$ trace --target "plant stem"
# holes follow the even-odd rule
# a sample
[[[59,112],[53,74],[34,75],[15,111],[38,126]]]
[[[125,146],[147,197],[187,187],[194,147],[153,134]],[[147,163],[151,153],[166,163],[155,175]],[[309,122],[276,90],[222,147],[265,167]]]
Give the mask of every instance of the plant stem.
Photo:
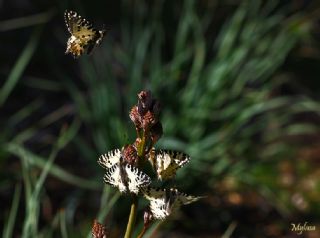
[[[124,238],[131,238],[137,214],[138,201],[138,197],[134,194],[132,194],[132,200],[130,213],[127,226],[126,232]],[[144,130],[141,139],[141,143],[139,144],[137,149],[138,155],[140,158],[144,158],[145,154],[146,138],[146,134],[147,134]],[[138,135],[139,137],[139,132]]]
[[[132,201],[130,213],[127,226],[126,231],[124,238],[131,238],[133,230],[133,229],[135,222],[137,213],[138,201],[137,197],[136,195],[132,195]]]
[[[148,227],[144,226],[142,230],[138,236],[136,237],[138,238],[142,238],[145,233],[146,232]]]

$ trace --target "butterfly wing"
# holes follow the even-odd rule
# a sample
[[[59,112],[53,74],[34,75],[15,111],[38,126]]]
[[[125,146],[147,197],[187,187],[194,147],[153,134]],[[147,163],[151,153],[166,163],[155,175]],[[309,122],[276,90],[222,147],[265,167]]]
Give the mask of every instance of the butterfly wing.
[[[205,198],[202,196],[197,196],[197,197],[184,194],[185,193],[180,193],[177,198],[179,202],[183,205],[186,205],[197,201],[202,198]]]
[[[106,169],[108,169],[112,167],[114,165],[120,161],[121,155],[121,151],[119,149],[115,149],[111,151],[110,151],[105,154],[103,154],[99,157],[98,161],[97,161],[99,165]]]
[[[180,192],[176,189],[173,188],[169,189],[163,189],[147,187],[148,188],[143,189],[142,191],[144,195],[144,197],[150,201],[150,210],[154,218],[162,220],[166,218],[175,211],[182,205],[190,204],[191,203],[196,201],[200,199],[202,197],[197,197],[189,196]]]
[[[114,187],[117,187],[121,193],[124,192],[128,191],[126,183],[124,179],[125,179],[122,172],[121,171],[119,162],[107,170],[104,176],[104,179],[105,183],[109,184]]]
[[[142,192],[145,198],[150,201],[149,207],[152,214],[153,218],[162,220],[166,218],[169,214],[168,210],[166,208],[166,204],[165,200],[166,198],[165,194],[166,194],[165,190],[163,189],[148,187],[142,189]]]
[[[164,189],[156,188],[148,186],[149,187],[142,188],[142,190],[141,190],[144,196],[147,200],[150,200],[160,198],[164,196],[165,192],[165,190]]]
[[[67,28],[71,35],[73,35],[78,38],[83,38],[86,40],[94,38],[95,34],[98,32],[92,25],[89,21],[82,17],[77,13],[73,11],[66,11],[65,14],[65,22],[67,26]]]
[[[104,177],[104,180],[106,183],[118,188],[120,192],[129,192],[137,194],[142,187],[148,186],[151,182],[151,181],[150,177],[143,172],[141,171],[137,168],[133,166],[128,164],[122,165],[119,163],[114,164],[111,168],[107,169],[106,173]]]
[[[100,44],[105,33],[105,30],[100,31],[96,30],[89,21],[82,17],[74,11],[66,11],[64,16],[66,25],[68,30],[71,35],[68,41],[66,53],[71,53],[74,57],[78,57],[84,53],[85,51],[89,54],[92,50],[94,46]]]
[[[183,153],[175,151],[167,150],[158,150],[160,151],[156,151],[155,162],[157,175],[160,180],[169,179],[173,178],[176,174],[177,169],[181,168],[182,167],[190,161],[190,157],[187,155]]]
[[[151,180],[149,176],[135,167],[129,164],[126,164],[125,169],[127,175],[128,181],[128,185],[129,191],[136,194],[139,192],[140,188],[148,186],[151,182]]]

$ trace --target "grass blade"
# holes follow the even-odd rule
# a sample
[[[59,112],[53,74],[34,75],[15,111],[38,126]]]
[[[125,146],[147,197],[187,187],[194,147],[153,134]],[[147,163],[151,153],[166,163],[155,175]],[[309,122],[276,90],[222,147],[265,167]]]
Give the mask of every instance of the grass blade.
[[[41,28],[43,27],[37,27],[34,31],[27,44],[16,62],[9,75],[6,81],[0,91],[0,106],[2,106],[14,88],[31,59],[31,58],[34,53],[39,42],[40,35],[42,31]]]
[[[7,222],[4,228],[3,237],[4,238],[8,238],[12,237],[13,229],[15,224],[18,207],[20,198],[21,190],[21,185],[17,185],[15,190],[12,205],[10,211],[9,217]]]
[[[29,16],[24,16],[24,17],[7,20],[0,22],[0,32],[8,31],[9,30],[13,30],[17,29],[31,26],[41,24],[43,24],[49,21],[54,14],[54,10],[51,10],[49,11]]]

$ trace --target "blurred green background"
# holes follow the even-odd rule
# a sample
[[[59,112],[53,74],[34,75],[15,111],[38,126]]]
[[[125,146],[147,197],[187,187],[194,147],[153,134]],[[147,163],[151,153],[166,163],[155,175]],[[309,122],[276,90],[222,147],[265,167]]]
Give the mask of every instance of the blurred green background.
[[[157,147],[184,151],[192,157],[192,161],[178,173],[176,184],[179,189],[190,194],[208,196],[199,202],[182,208],[180,212],[161,224],[155,223],[146,237],[320,237],[320,83],[319,2],[298,0],[288,1],[185,0],[177,1],[162,0],[146,1],[123,0],[119,1],[69,1],[8,0],[0,2],[0,40],[1,44],[0,87],[0,188],[1,206],[0,225],[3,237],[89,237],[93,218],[106,223],[112,237],[123,237],[129,211],[129,199],[118,194],[115,189],[105,186],[102,181],[103,171],[96,163],[99,154],[134,141],[135,131],[127,113],[136,102],[138,91],[148,88],[162,104],[162,119],[164,134]],[[62,15],[66,9],[74,10],[94,23],[97,28],[106,27],[108,33],[100,47],[94,50],[92,55],[75,60],[69,55],[64,55],[68,35]],[[291,231],[291,223],[316,225],[316,231],[299,235]],[[142,227],[142,211],[146,203],[141,201],[137,223],[137,233]]]

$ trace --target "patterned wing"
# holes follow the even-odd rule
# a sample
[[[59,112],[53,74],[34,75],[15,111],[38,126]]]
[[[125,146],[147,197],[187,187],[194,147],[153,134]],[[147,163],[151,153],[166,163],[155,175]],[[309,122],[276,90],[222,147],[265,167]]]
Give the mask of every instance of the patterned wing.
[[[143,188],[141,189],[143,190],[141,190],[144,196],[147,200],[157,199],[163,197],[164,193],[165,190],[160,188],[156,188],[148,186]]]
[[[111,151],[110,151],[105,154],[103,154],[99,157],[98,161],[97,161],[99,165],[106,169],[108,169],[112,167],[114,165],[120,161],[121,155],[121,151],[119,149],[115,149]]]
[[[120,164],[116,164],[111,167],[111,168],[107,170],[104,176],[104,179],[105,183],[109,184],[114,187],[117,187],[121,193],[123,192],[127,192],[127,186],[125,178],[120,168]]]
[[[104,177],[104,180],[106,183],[118,188],[120,192],[129,192],[137,194],[142,187],[148,186],[151,182],[151,181],[150,177],[143,172],[141,171],[137,168],[129,164],[121,165],[118,163],[114,165],[109,169],[108,169]]]
[[[180,193],[177,199],[178,199],[180,204],[185,205],[195,202],[202,198],[204,198],[204,196],[197,196],[197,197],[184,194],[185,193]]]
[[[82,17],[74,11],[66,11],[64,16],[66,25],[68,30],[71,35],[72,36],[68,39],[66,53],[71,53],[75,57],[80,57],[85,51],[88,55],[95,46],[100,44],[105,33],[105,30],[100,31],[96,30],[89,21]]]
[[[160,180],[169,179],[173,178],[176,174],[177,170],[182,167],[190,161],[190,157],[187,155],[183,153],[175,151],[167,150],[158,150],[160,151],[156,151],[155,158],[155,164],[157,175]]]
[[[200,199],[202,197],[197,197],[189,196],[180,192],[176,189],[173,188],[169,189],[162,189],[152,188],[148,187],[148,188],[142,190],[145,197],[147,199],[150,201],[150,210],[154,218],[162,220],[166,218],[175,211],[182,205],[185,205],[196,201]]]
[[[166,194],[164,189],[154,188],[148,187],[141,190],[145,198],[150,201],[149,207],[151,212],[154,219],[158,219],[162,220],[169,216],[170,212],[170,209],[167,209],[166,202]]]
[[[140,188],[148,186],[151,182],[151,180],[149,176],[137,168],[132,166],[132,165],[127,164],[125,167],[125,170],[127,175],[128,181],[128,185],[129,191],[136,194],[139,192]]]
[[[73,11],[66,11],[64,16],[65,18],[65,22],[67,26],[68,32],[69,30],[70,34],[78,38],[94,38],[94,35],[97,34],[97,30],[93,28],[92,24],[89,21],[82,17],[77,13]]]

